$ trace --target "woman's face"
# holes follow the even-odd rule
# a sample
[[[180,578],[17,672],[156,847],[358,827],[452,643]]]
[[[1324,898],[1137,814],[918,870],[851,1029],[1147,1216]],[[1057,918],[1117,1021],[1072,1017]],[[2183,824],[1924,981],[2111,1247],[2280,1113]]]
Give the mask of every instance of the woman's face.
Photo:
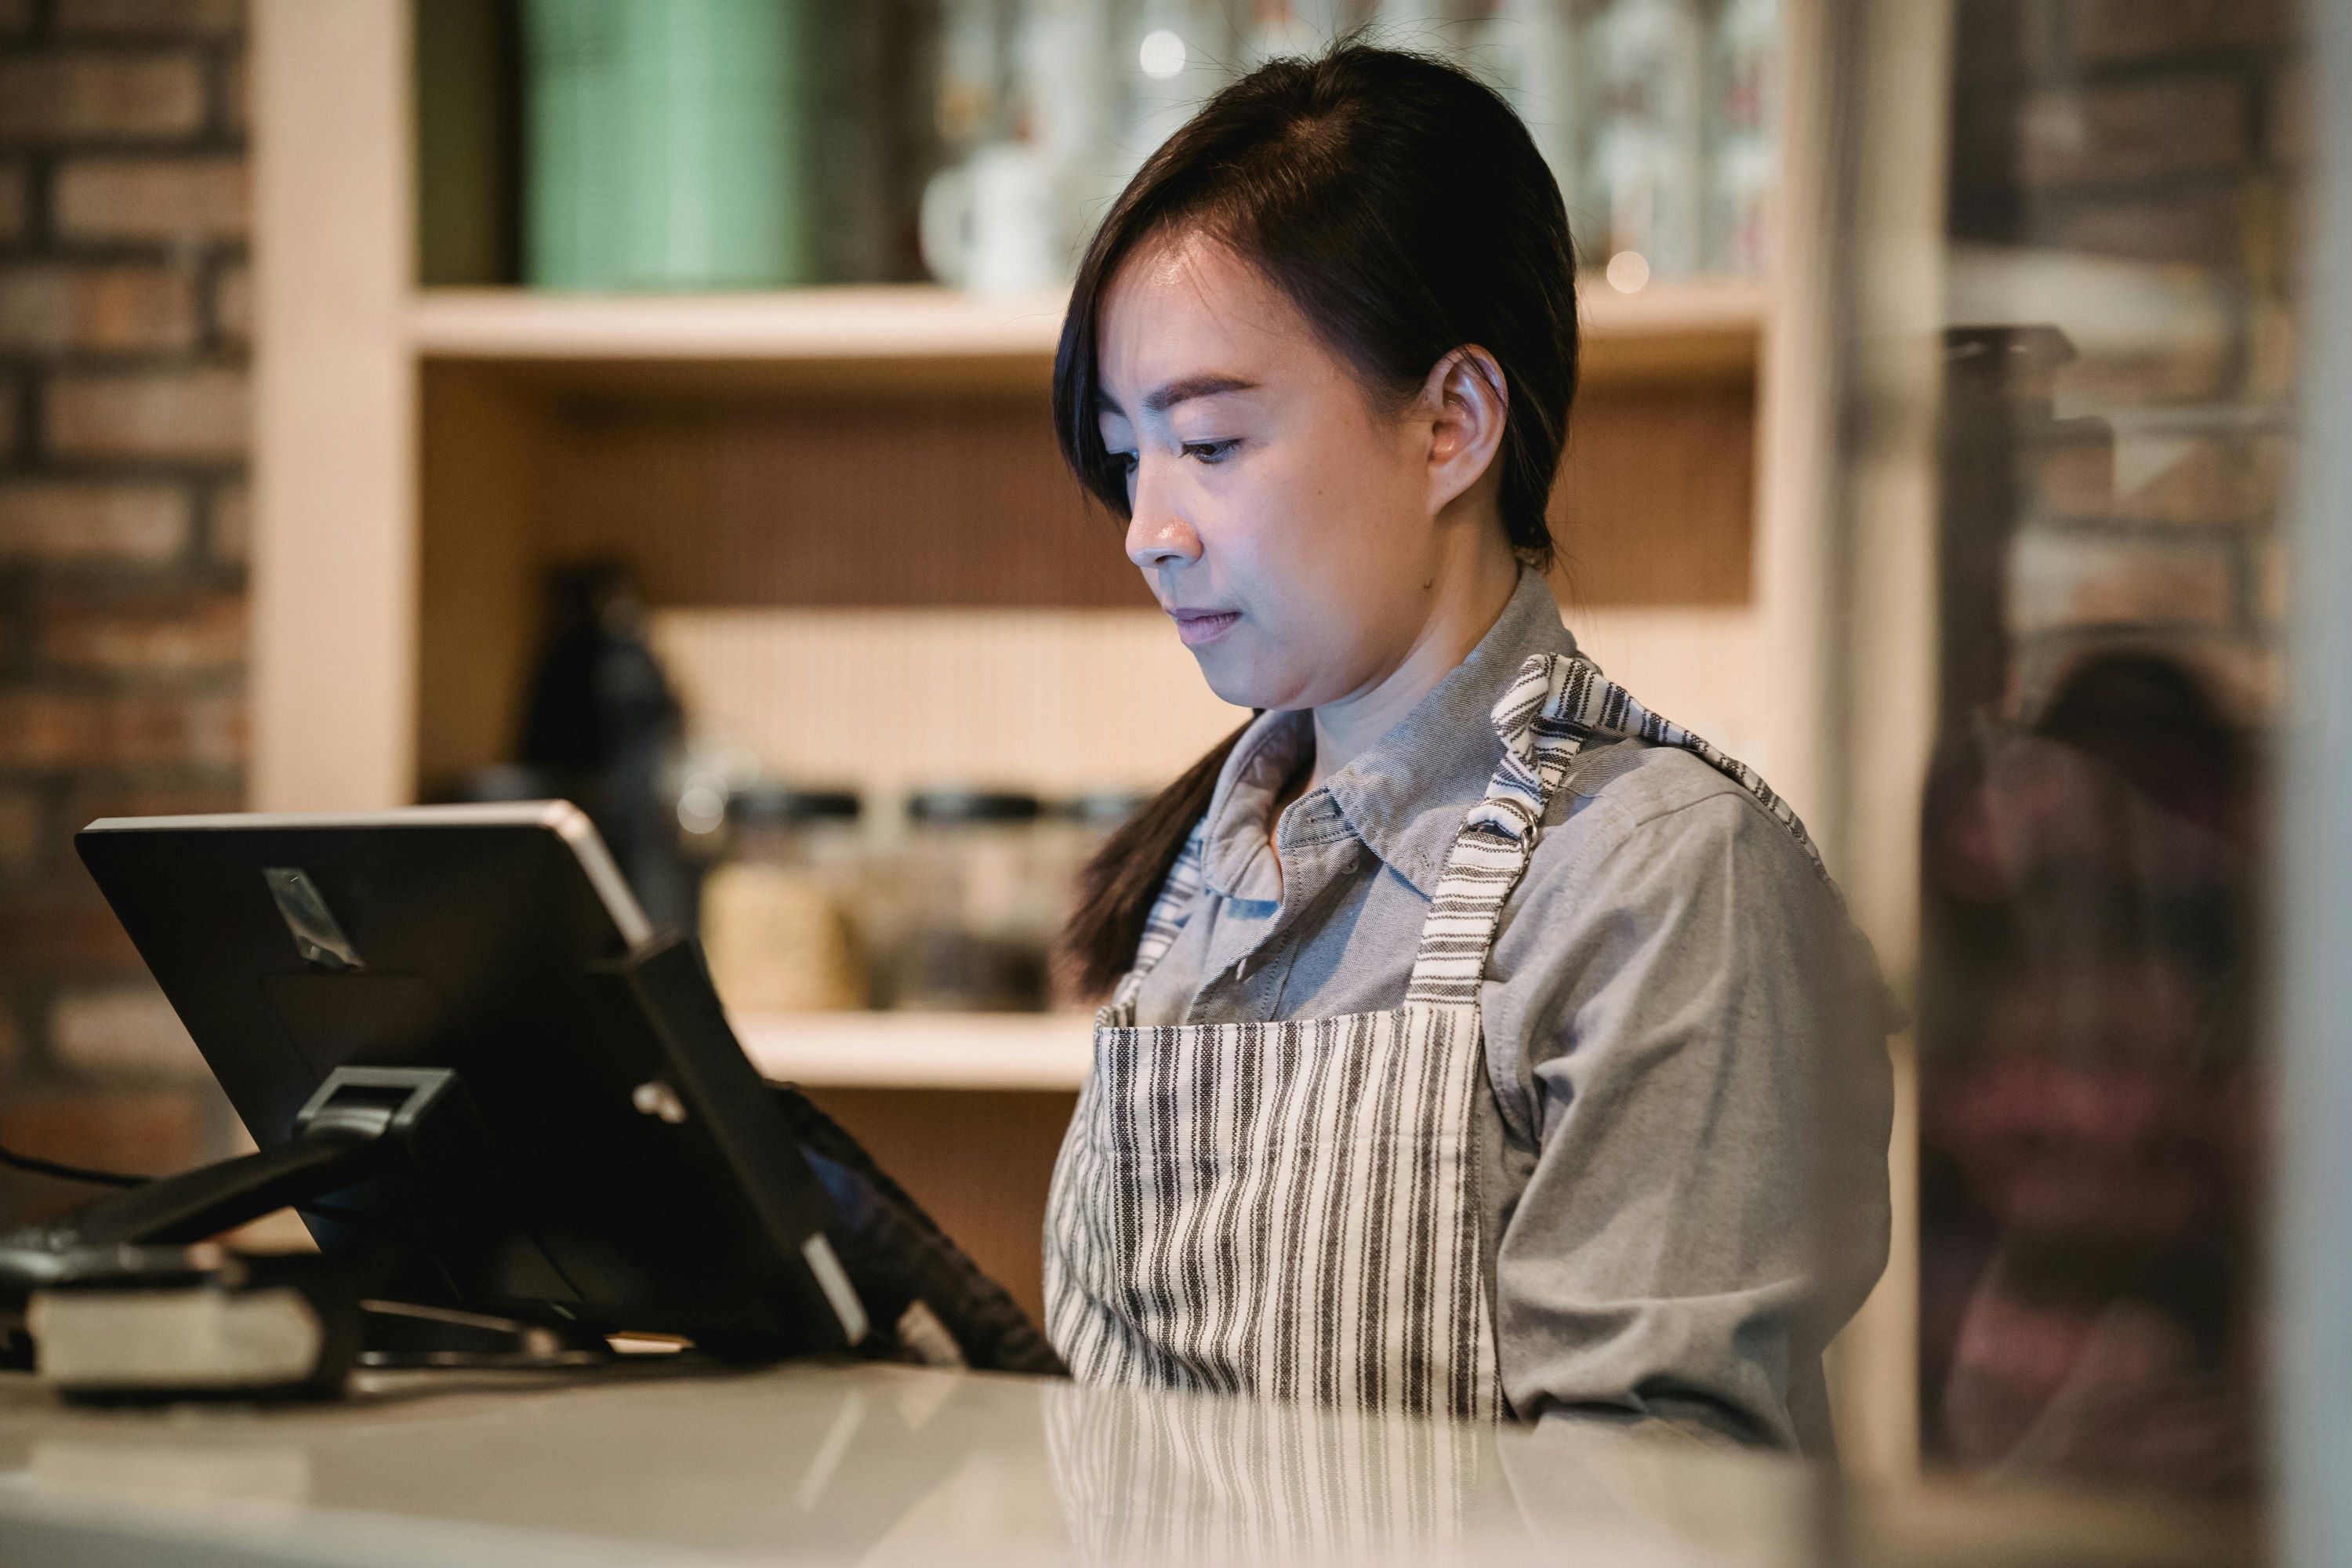
[[[1286,298],[1253,268],[1213,241],[1193,235],[1149,245],[1127,259],[1107,293],[1099,330],[1100,433],[1108,451],[1129,460],[1127,549],[1221,699],[1244,707],[1311,710],[1370,689],[1399,665],[1426,622],[1440,572],[1436,513],[1463,488],[1433,469],[1433,422],[1407,406],[1376,401]]]

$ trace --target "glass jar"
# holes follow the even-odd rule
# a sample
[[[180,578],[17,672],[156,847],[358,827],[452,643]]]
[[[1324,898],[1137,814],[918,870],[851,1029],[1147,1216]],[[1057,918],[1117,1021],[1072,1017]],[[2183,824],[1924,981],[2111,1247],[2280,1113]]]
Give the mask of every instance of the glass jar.
[[[1106,789],[1054,801],[1041,827],[1043,874],[1053,886],[1056,928],[1074,906],[1078,879],[1086,866],[1120,827],[1150,798],[1149,794],[1123,789]]]
[[[1041,878],[1052,890],[1052,937],[1056,939],[1076,907],[1083,871],[1111,837],[1151,798],[1149,793],[1110,787],[1055,802],[1042,828]],[[1074,1007],[1085,1006],[1085,999],[1065,989],[1060,974],[1055,974],[1055,1005]]]
[[[766,784],[737,791],[728,800],[728,847],[724,859],[706,879],[702,902],[702,941],[715,984],[730,1008],[751,1012],[847,1009],[865,1006],[868,991],[866,963],[855,921],[862,849],[859,798],[848,792],[803,791]]]
[[[1040,853],[1041,802],[1033,795],[942,788],[919,793],[908,799],[907,836],[898,878],[902,922],[895,956],[890,1000],[898,1007],[938,1011],[1030,1011],[1045,1009],[1049,998],[1047,975],[1055,894]]]

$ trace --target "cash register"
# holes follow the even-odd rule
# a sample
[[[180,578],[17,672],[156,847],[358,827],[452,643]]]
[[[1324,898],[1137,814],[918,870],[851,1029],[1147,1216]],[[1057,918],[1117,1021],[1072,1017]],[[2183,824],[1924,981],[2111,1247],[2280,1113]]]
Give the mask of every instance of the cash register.
[[[856,1153],[803,1101],[765,1086],[732,1036],[694,944],[653,930],[584,813],[561,801],[341,815],[247,815],[99,820],[77,837],[79,852],[258,1147],[253,1154],[121,1191],[47,1224],[0,1237],[0,1311],[57,1378],[91,1389],[197,1390],[211,1353],[225,1382],[314,1387],[337,1374],[336,1335],[414,1343],[421,1323],[526,1325],[541,1343],[599,1350],[615,1335],[666,1336],[731,1362],[853,1351],[876,1327],[842,1255],[838,1176]],[[236,1258],[190,1246],[289,1205],[319,1245],[315,1258]],[[247,1352],[289,1302],[320,1322],[308,1370]],[[903,1196],[874,1172],[857,1194]]]

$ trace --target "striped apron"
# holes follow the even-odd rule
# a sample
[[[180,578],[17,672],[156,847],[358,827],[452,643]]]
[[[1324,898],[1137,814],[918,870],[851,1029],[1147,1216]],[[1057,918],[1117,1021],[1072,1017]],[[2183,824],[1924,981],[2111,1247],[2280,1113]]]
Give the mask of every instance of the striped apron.
[[[1358,1410],[1492,1420],[1502,1416],[1475,1127],[1485,1058],[1478,992],[1502,908],[1528,864],[1548,801],[1589,738],[1628,736],[1690,750],[1742,784],[1804,844],[1797,819],[1748,769],[1646,710],[1580,657],[1531,656],[1491,714],[1504,753],[1486,793],[1458,827],[1423,929],[1402,1008],[1295,1022],[1139,1027],[1133,1022],[1142,978],[1171,946],[1202,889],[1202,826],[1196,826],[1156,900],[1132,969],[1097,1016],[1093,1064],[1055,1170],[1046,1223],[1045,1277],[1048,1334],[1079,1381],[1235,1394]]]

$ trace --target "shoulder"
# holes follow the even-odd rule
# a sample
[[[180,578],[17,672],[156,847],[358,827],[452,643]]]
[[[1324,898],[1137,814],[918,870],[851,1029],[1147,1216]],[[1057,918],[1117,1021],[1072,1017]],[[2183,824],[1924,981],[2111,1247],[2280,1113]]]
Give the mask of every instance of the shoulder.
[[[1735,874],[1746,881],[1762,879],[1826,890],[1827,883],[1807,846],[1757,795],[1707,761],[1679,747],[1626,739],[1581,752],[1546,810],[1543,830],[1523,886],[1530,894],[1559,883],[1577,886],[1589,897],[1592,882],[1627,877],[1644,882],[1677,868],[1693,876]]]
[[[1581,754],[1552,802],[1527,873],[1503,913],[1484,991],[1491,1071],[1507,1124],[1538,1126],[1537,1079],[1579,1063],[1585,1081],[1612,1059],[1675,1060],[1678,1071],[1790,1073],[1814,1049],[1878,1051],[1895,1014],[1841,897],[1799,837],[1741,783],[1690,752],[1627,740]]]

